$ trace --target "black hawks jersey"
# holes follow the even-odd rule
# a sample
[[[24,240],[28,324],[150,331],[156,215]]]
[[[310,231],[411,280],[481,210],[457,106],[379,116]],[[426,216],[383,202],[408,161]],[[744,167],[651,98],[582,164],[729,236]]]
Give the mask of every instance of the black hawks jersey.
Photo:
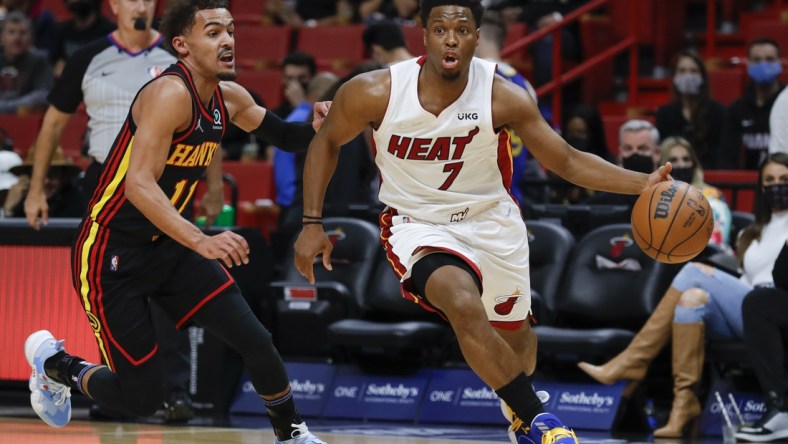
[[[214,155],[221,155],[219,149],[227,119],[227,114],[220,86],[216,88],[207,107],[203,106],[196,91],[190,72],[186,66],[179,62],[167,68],[161,75],[172,75],[180,77],[191,93],[193,114],[192,123],[186,130],[173,135],[165,167],[158,181],[159,186],[180,214],[189,206],[198,182],[203,176]],[[109,153],[99,178],[98,186],[91,199],[88,210],[88,217],[101,226],[126,233],[141,239],[149,239],[162,233],[125,197],[125,179],[131,153],[134,148],[134,138],[136,127],[130,107],[128,115]]]

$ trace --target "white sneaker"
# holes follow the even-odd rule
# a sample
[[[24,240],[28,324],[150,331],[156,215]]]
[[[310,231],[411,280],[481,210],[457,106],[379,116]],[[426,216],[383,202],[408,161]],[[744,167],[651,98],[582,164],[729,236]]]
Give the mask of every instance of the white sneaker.
[[[757,442],[766,442],[784,438],[788,438],[788,412],[782,411],[776,413],[764,418],[756,424],[752,426],[746,426],[740,427],[736,434],[736,438],[744,441]]]
[[[296,429],[291,433],[292,439],[281,441],[277,439],[274,440],[274,444],[327,444],[308,431],[305,421],[299,424],[292,424],[290,425]]]
[[[63,341],[56,341],[50,332],[42,330],[29,335],[25,343],[25,353],[27,361],[33,370],[29,382],[31,404],[33,409],[44,422],[54,427],[63,427],[70,421],[71,413],[70,387],[60,383],[47,376],[44,370],[44,362],[53,355],[63,350]]]

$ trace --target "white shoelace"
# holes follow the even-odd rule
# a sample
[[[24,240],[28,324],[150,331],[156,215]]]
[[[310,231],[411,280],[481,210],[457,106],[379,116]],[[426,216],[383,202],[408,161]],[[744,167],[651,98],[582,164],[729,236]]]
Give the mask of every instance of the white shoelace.
[[[42,378],[44,382],[38,386],[43,390],[50,391],[53,395],[54,403],[57,407],[63,405],[70,396],[71,387],[67,386],[67,385],[55,382],[47,378]]]

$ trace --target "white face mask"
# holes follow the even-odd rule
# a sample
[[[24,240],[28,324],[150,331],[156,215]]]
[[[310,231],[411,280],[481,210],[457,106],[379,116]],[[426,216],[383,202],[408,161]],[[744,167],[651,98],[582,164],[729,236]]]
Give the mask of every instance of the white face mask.
[[[683,94],[699,94],[703,80],[700,74],[694,73],[681,73],[674,76],[673,82],[679,92]]]

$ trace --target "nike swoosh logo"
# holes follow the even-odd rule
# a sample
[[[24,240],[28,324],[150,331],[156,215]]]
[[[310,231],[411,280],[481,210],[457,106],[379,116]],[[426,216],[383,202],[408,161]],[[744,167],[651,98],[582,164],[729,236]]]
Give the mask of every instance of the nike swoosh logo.
[[[114,73],[111,71],[109,72],[102,72],[99,74],[103,77],[105,77]]]

